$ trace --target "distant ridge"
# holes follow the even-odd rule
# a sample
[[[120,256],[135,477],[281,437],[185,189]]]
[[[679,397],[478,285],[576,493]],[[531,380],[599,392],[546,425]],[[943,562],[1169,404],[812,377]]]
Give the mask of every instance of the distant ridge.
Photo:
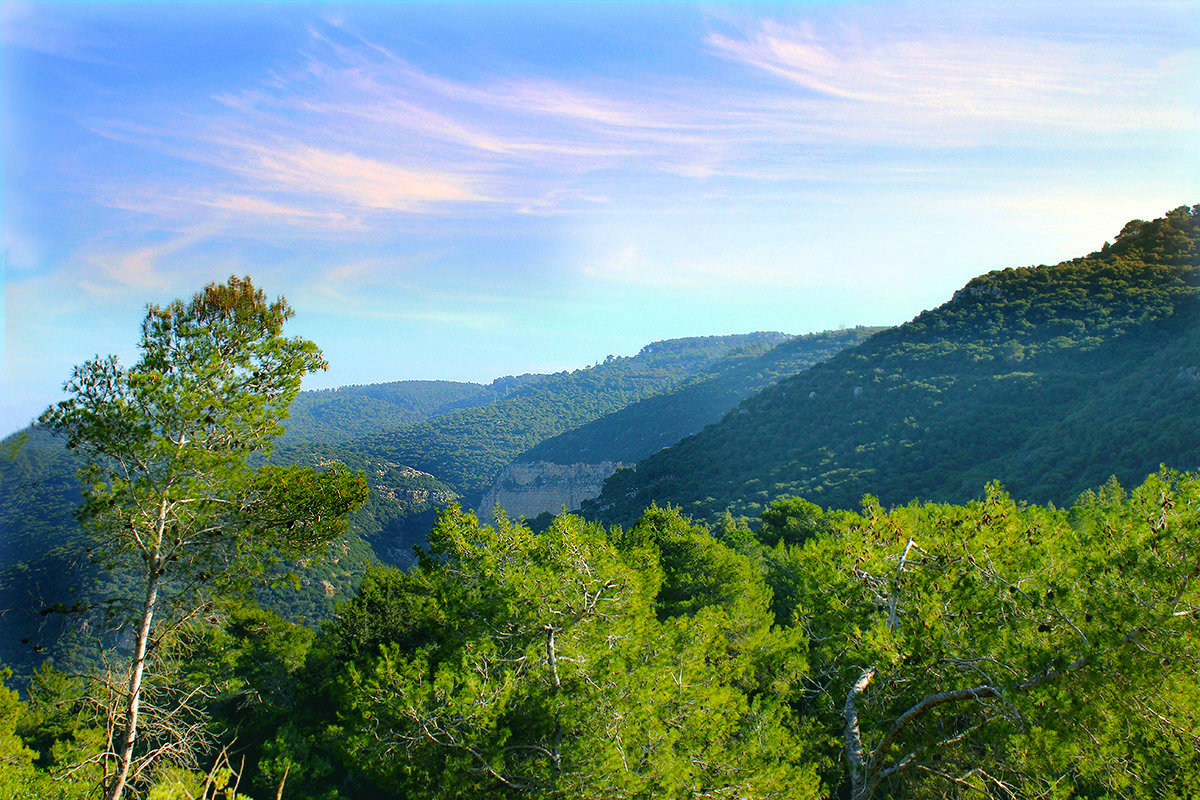
[[[516,458],[520,462],[545,461],[559,464],[594,463],[605,461],[636,462],[720,419],[723,414],[739,402],[778,380],[792,375],[866,339],[884,327],[860,327],[814,333],[791,338],[762,353],[735,351],[714,366],[712,374],[702,375],[683,386],[639,401],[588,424],[543,441]]]
[[[707,373],[711,367],[735,350],[758,355],[789,337],[776,331],[725,336],[691,337],[650,343],[633,356],[608,358],[592,367],[532,377],[513,391],[492,398],[487,403],[443,414],[425,422],[359,437],[343,446],[364,455],[407,465],[432,475],[465,497],[476,499],[508,462],[537,443]]]
[[[598,494],[604,480],[618,467],[627,466],[719,420],[726,410],[773,382],[797,372],[867,338],[883,328],[856,328],[797,336],[762,352],[758,349],[736,349],[684,385],[633,403],[594,421],[548,439],[521,454],[505,468],[479,504],[478,514],[489,520],[496,508],[503,508],[511,517],[524,516],[532,519],[542,514],[555,515],[565,507],[572,510]]]
[[[264,589],[259,599],[271,608],[293,618],[321,619],[353,591],[368,565],[382,561],[402,565],[412,562],[412,544],[423,543],[438,511],[470,492],[481,492],[512,458],[538,441],[703,375],[734,350],[752,357],[789,338],[775,331],[725,336],[694,337],[650,343],[634,356],[608,358],[601,364],[568,372],[499,377],[488,385],[442,381],[400,381],[301,394],[286,432],[272,454],[272,461],[322,466],[336,460],[366,472],[371,491],[367,505],[352,518],[350,531],[325,562],[287,565],[303,573],[298,589],[284,583]],[[87,605],[90,587],[107,576],[87,559],[87,543],[72,514],[81,497],[75,472],[79,461],[61,442],[40,431],[28,430],[8,436],[0,445],[0,615],[10,635],[0,641],[0,662],[24,672],[49,655],[66,665],[84,647],[59,636],[66,616],[40,613],[56,603]]]
[[[413,380],[340,387],[333,389],[300,392],[290,408],[286,433],[277,440],[277,445],[289,445],[305,442],[341,442],[379,431],[424,422],[455,410],[488,402],[497,396],[497,390],[481,384],[445,381],[425,381]]]

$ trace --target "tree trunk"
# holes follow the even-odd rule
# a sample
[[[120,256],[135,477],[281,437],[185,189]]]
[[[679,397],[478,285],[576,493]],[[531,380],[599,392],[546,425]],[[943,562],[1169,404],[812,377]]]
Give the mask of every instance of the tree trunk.
[[[106,796],[107,800],[120,800],[128,782],[137,734],[137,728],[141,689],[162,572],[161,543],[166,521],[168,502],[164,496],[160,508],[159,517],[150,550],[147,554],[148,569],[143,609],[137,633],[128,691],[126,714],[127,720],[125,731],[121,739],[118,755],[118,769],[112,785]]]
[[[158,585],[158,566],[155,562],[147,581],[147,589],[142,616],[137,635],[134,658],[128,688],[127,711],[127,724],[120,744],[118,773],[106,800],[120,800],[127,782],[132,761],[134,746],[136,739],[141,687],[149,641],[150,630],[157,601]]]
[[[859,678],[848,692],[843,712],[845,725],[844,732],[844,744],[851,783],[851,796],[853,800],[862,800],[870,797],[877,780],[873,783],[862,742],[857,705],[858,700],[874,677],[876,670],[872,667],[863,670]]]
[[[554,731],[552,736],[551,755],[551,783],[552,789],[556,789],[561,773],[561,749],[562,731],[558,695],[561,689],[561,682],[557,667],[557,651],[555,635],[559,629],[551,625],[546,625],[547,635],[546,647],[548,664],[551,671],[553,686],[551,694],[554,699]]]

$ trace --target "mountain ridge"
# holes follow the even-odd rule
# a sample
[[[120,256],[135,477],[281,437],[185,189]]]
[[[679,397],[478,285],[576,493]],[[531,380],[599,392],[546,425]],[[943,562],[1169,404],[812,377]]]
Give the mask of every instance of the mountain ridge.
[[[1200,362],[1200,263],[1196,239],[1200,207],[1179,207],[1156,221],[1130,221],[1112,243],[1091,254],[1055,265],[996,270],[972,279],[947,302],[779,383],[744,401],[720,422],[612,476],[597,499],[584,504],[583,512],[608,522],[627,522],[652,502],[674,504],[700,519],[712,520],[725,510],[755,518],[771,500],[798,494],[826,507],[853,508],[869,493],[885,504],[902,504],[914,499],[954,502],[974,498],[988,480],[999,479],[1024,500],[1062,503],[1113,475],[1133,484],[1163,463],[1186,469],[1200,461],[1200,426],[1186,424],[1200,414],[1200,395],[1188,378]],[[1105,441],[1122,443],[1115,453]]]
[[[736,350],[680,386],[650,396],[541,442],[519,455],[505,467],[477,505],[480,517],[491,520],[497,506],[513,516],[537,517],[575,508],[599,494],[604,480],[614,472],[720,419],[725,411],[771,383],[821,361],[884,328],[861,326],[792,337],[762,352]]]

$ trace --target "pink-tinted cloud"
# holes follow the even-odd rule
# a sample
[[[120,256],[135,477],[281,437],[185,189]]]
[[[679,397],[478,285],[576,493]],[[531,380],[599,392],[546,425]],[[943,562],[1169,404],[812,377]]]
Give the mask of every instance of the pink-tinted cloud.
[[[891,144],[958,144],[1024,133],[1039,137],[1049,130],[1071,130],[1075,136],[1197,126],[1185,89],[1197,76],[1197,46],[1188,53],[1153,54],[1135,42],[1093,42],[1044,35],[1000,33],[978,28],[950,11],[941,29],[830,26],[822,29],[810,24],[788,25],[769,20],[756,22],[740,34],[712,33],[706,41],[714,54],[775,76],[801,93],[777,103],[781,113],[789,109],[844,136],[877,140]]]
[[[245,160],[234,167],[253,180],[260,181],[289,193],[309,193],[327,196],[347,205],[373,209],[407,212],[421,211],[433,204],[442,203],[486,201],[487,197],[476,190],[474,180],[445,171],[411,169],[383,160],[306,145],[297,145],[281,148],[260,146],[248,147]]]

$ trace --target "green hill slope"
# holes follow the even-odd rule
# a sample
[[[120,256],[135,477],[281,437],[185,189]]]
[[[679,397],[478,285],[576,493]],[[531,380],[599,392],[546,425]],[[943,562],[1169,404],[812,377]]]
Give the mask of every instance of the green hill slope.
[[[387,383],[350,386],[327,390],[301,392],[291,406],[285,432],[277,442],[282,445],[310,442],[340,442],[384,430],[423,422],[449,412],[496,399],[496,389],[481,384],[444,381],[398,381]]]
[[[26,679],[33,668],[49,657],[60,669],[74,669],[92,658],[106,610],[105,599],[114,596],[112,576],[91,560],[90,540],[82,533],[74,515],[81,499],[77,471],[82,461],[47,432],[29,428],[0,442],[0,663]],[[298,580],[262,587],[258,598],[273,609],[293,619],[319,620],[332,611],[336,602],[350,596],[366,568],[379,560],[372,534],[379,530],[374,518],[359,511],[349,532],[330,548],[330,558],[312,563],[281,563],[278,573],[295,572]],[[425,509],[420,501],[437,498],[440,485],[428,476],[419,476],[385,465],[371,465],[368,473],[373,492],[387,508],[377,515],[386,525],[406,513]],[[360,460],[354,468],[368,469]]]
[[[650,396],[671,389],[703,373],[735,349],[757,355],[787,338],[780,333],[756,333],[732,336],[686,338],[649,344],[633,357],[612,357],[594,367],[548,375],[485,405],[446,414],[424,423],[355,439],[343,447],[379,460],[402,464],[432,475],[461,495],[474,499],[491,483],[497,472],[521,453],[540,442]]]
[[[557,464],[616,462],[633,463],[719,420],[723,414],[739,402],[778,380],[796,373],[866,339],[883,328],[858,327],[794,337],[760,354],[741,351],[731,354],[714,365],[712,374],[702,376],[684,386],[634,403],[597,420],[541,442],[516,458],[522,462],[544,461]]]
[[[651,502],[676,504],[697,517],[711,518],[725,509],[756,516],[767,502],[784,495],[800,495],[827,507],[855,507],[867,492],[889,505],[921,499],[957,502],[976,496],[986,481],[999,478],[1019,499],[1062,504],[1113,475],[1131,485],[1163,463],[1185,470],[1200,465],[1200,278],[1197,207],[1176,209],[1160,220],[1129,222],[1112,244],[1091,255],[1056,265],[996,271],[972,280],[947,303],[776,385],[741,404],[718,424],[614,475],[584,512],[611,521],[630,521]]]

